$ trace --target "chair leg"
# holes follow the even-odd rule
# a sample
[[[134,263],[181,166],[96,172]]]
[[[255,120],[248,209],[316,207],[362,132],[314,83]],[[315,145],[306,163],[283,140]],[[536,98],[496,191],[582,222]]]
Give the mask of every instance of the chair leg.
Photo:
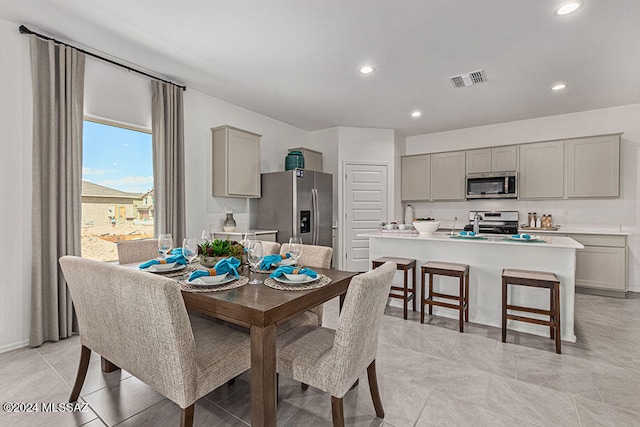
[[[405,267],[403,277],[404,281],[403,292],[403,312],[405,321],[408,317],[408,271]]]
[[[464,331],[464,309],[465,311],[464,302],[464,274],[460,276],[459,281],[459,293],[460,297],[459,302],[459,329],[462,334]]]
[[[345,427],[344,418],[343,403],[343,399],[332,396],[332,409],[333,427]]]
[[[377,382],[377,377],[375,364],[375,360],[368,366],[367,370],[370,392],[377,417],[384,418],[384,411],[381,399]]]
[[[181,411],[181,427],[191,427],[193,426],[194,416],[194,411],[195,403],[186,408],[182,408]]]
[[[507,327],[507,305],[508,299],[507,292],[508,286],[507,281],[503,276],[502,281],[502,326],[502,343],[506,342]]]
[[[417,311],[416,307],[417,301],[416,303],[417,295],[416,274],[416,272],[417,266],[412,267],[412,277],[413,305],[413,312]]]
[[[81,356],[78,367],[76,378],[72,392],[69,399],[70,404],[78,400],[83,384],[85,380],[88,369],[91,354],[91,350],[87,347],[83,345],[81,348]]]
[[[421,270],[421,279],[420,300],[420,323],[424,323],[425,314],[424,310],[425,300],[425,272]]]

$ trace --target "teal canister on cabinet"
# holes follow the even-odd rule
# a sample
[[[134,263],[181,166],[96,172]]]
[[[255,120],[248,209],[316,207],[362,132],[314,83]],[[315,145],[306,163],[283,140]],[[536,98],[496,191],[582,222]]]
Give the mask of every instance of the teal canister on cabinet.
[[[305,165],[304,164],[304,157],[301,151],[290,151],[287,155],[285,159],[285,171],[292,170],[298,168],[304,169]]]

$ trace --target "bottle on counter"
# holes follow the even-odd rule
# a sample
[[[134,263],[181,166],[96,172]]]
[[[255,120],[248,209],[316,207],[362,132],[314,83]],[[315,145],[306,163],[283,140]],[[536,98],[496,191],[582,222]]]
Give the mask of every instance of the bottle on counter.
[[[529,221],[529,227],[534,228],[536,227],[537,215],[535,212],[533,213],[532,213]]]
[[[541,228],[541,219],[539,216],[536,220],[536,228]]]
[[[405,225],[412,225],[414,218],[414,213],[411,204],[408,204],[405,211],[405,215],[404,222],[405,220]]]

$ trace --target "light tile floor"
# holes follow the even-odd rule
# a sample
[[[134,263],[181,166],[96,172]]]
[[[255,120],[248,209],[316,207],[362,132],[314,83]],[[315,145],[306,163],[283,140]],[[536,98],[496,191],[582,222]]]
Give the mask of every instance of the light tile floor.
[[[404,320],[400,309],[388,307],[381,330],[377,364],[380,388],[386,415],[384,420],[375,417],[365,376],[361,377],[360,385],[345,396],[345,415],[347,424],[353,426],[548,426],[640,426],[640,299],[618,299],[576,294],[576,332],[578,343],[563,343],[563,355],[555,354],[552,340],[510,331],[506,345],[501,342],[499,329],[470,323],[460,335],[456,320],[432,316],[424,326],[419,323],[419,313],[410,312],[410,320]],[[0,426],[178,426],[180,413],[178,407],[126,372],[101,373],[99,357],[94,355],[82,393],[82,401],[88,403],[88,413],[0,413]],[[0,354],[0,402],[67,402],[79,360],[79,339],[75,337],[56,343],[47,343],[37,349],[25,348]],[[198,401],[195,412],[195,426],[247,426],[250,421],[249,375],[245,373],[231,386],[225,385]],[[331,426],[330,396],[312,388],[302,392],[298,383],[280,378],[278,424],[288,426]],[[337,326],[337,303],[332,301],[325,310],[325,325]]]

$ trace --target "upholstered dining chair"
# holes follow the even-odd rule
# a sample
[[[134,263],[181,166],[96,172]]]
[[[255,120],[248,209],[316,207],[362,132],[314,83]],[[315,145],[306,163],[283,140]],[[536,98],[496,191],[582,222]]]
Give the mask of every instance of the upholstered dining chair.
[[[136,239],[138,240],[119,241],[116,246],[118,255],[118,260],[120,264],[127,264],[146,261],[159,257],[158,246],[158,239]]]
[[[330,268],[332,259],[333,249],[330,247],[303,244],[301,256],[298,260],[298,264],[305,267],[318,268]],[[323,305],[321,304],[294,317],[278,324],[278,333],[282,333],[296,326],[303,324],[315,324],[321,327],[323,318]],[[290,244],[286,243],[280,247],[280,254],[284,254],[290,251]]]
[[[280,254],[281,244],[277,242],[267,241],[261,241],[262,243],[264,256],[265,255]]]
[[[396,263],[387,262],[380,267],[354,277],[351,282],[344,301],[337,330],[310,325],[304,325],[292,329],[277,338],[278,353],[277,360],[278,373],[313,386],[331,394],[333,425],[337,427],[344,426],[343,397],[366,369],[374,408],[378,417],[384,417],[384,412],[377,384],[375,364],[379,331],[393,278],[396,270]]]
[[[59,261],[70,291],[77,315],[81,345],[81,357],[75,382],[69,401],[76,402],[83,386],[92,350],[127,371],[181,407],[181,426],[192,426],[195,401],[250,368],[250,337],[243,333],[199,317],[189,317],[177,283],[172,279],[130,269],[118,265],[65,255]]]

